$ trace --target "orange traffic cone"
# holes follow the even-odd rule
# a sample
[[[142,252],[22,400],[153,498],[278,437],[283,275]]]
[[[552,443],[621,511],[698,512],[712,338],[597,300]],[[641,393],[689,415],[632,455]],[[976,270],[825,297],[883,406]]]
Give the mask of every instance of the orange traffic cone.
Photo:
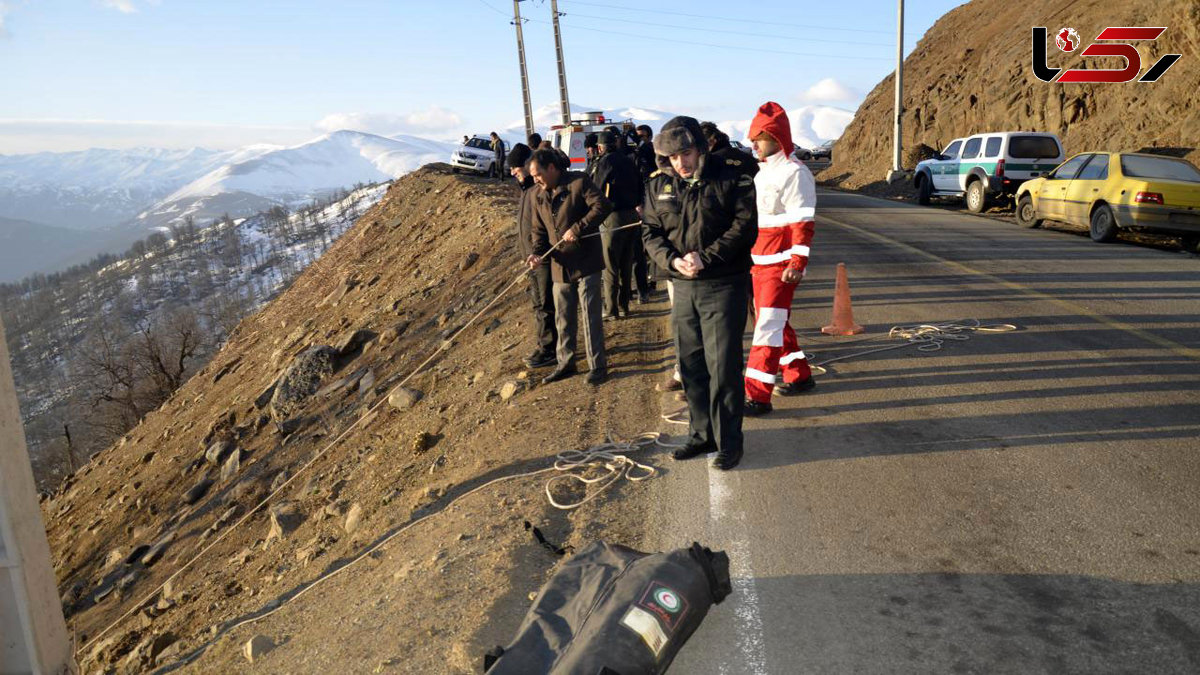
[[[855,323],[853,316],[848,279],[845,264],[839,262],[837,268],[835,295],[833,309],[833,320],[832,324],[825,326],[821,329],[824,334],[845,336],[854,335],[864,331],[863,327]]]

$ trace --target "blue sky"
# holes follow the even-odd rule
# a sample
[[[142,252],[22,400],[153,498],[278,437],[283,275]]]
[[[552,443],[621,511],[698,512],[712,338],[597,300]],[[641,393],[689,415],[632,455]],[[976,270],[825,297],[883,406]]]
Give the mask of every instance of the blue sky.
[[[132,146],[232,148],[256,142],[295,144],[338,126],[446,138],[507,126],[523,117],[510,2],[503,0],[341,0],[0,0],[0,154]],[[814,102],[853,110],[869,90],[893,68],[895,49],[896,0],[718,2],[709,0],[559,0],[571,102],[601,108],[646,107],[721,120],[747,118],[760,103],[771,98],[789,107]],[[534,107],[557,102],[557,79],[548,0],[521,2]],[[906,53],[941,14],[963,3],[959,0],[910,0],[906,9]]]

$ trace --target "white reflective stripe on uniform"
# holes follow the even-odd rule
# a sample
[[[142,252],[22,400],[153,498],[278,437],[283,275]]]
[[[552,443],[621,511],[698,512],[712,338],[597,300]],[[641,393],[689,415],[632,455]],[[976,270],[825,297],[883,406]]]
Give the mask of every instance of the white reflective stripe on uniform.
[[[815,207],[801,207],[779,214],[769,214],[765,215],[760,213],[759,218],[759,228],[772,228],[783,227],[795,223],[806,221],[812,221],[815,217]]]
[[[746,378],[753,379],[768,384],[775,384],[775,377],[762,371],[752,368],[746,368],[745,375]]]
[[[805,353],[801,350],[786,355],[781,358],[779,362],[781,366],[785,366],[797,360],[807,359]]]
[[[754,346],[782,347],[784,328],[787,323],[789,310],[785,308],[778,308],[760,307],[758,313],[752,344]]]
[[[752,254],[752,262],[756,265],[769,265],[789,261],[791,256],[790,253],[784,252],[785,253],[780,253],[765,255],[758,255]]]
[[[793,255],[800,256],[810,256],[810,247],[801,245],[795,245],[783,252],[773,254],[761,255],[752,254],[752,262],[756,265],[770,265],[789,261]]]

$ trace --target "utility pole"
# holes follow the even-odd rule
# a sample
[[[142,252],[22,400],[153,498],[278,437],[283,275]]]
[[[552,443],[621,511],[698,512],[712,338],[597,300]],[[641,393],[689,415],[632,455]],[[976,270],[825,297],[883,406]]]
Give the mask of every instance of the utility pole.
[[[895,77],[894,124],[893,157],[893,165],[887,176],[887,182],[891,183],[903,177],[901,166],[901,151],[902,143],[901,139],[902,101],[904,42],[903,38],[904,14],[904,0],[898,0],[897,43],[897,53]]]
[[[2,324],[0,324],[0,673],[31,673],[46,675],[75,672],[71,651],[28,454]]]
[[[520,14],[519,5],[520,0],[514,0],[514,21],[518,51],[524,109],[525,129],[527,138],[535,132],[534,126],[529,89],[523,34],[522,21]]]
[[[565,65],[559,21],[560,14],[557,8],[557,0],[551,0],[552,21],[555,39],[560,90],[560,104],[562,115],[562,122],[565,126],[571,123],[571,116],[565,69]]]

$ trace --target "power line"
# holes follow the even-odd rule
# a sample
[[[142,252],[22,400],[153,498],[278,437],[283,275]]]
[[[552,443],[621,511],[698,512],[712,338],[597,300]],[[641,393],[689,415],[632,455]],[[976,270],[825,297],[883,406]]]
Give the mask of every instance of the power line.
[[[477,0],[482,4],[489,9],[496,13],[506,17],[511,21],[512,18],[511,15],[495,7],[484,0]]]
[[[627,11],[697,18],[760,25],[764,23],[768,23],[773,26],[782,26],[806,29],[882,34],[893,35],[893,31],[883,30],[861,29],[780,22],[772,20],[768,22],[761,19],[749,19],[703,14],[646,9],[613,4],[609,3],[587,2],[583,0],[563,0],[568,4],[585,5]],[[908,35],[917,35],[915,32]]]
[[[802,40],[806,43],[816,42],[848,45],[894,47],[894,43],[881,43],[823,39],[790,35],[766,34],[757,32],[706,28],[686,26],[678,24],[670,24],[582,14],[571,12],[563,14],[569,16],[630,24],[672,28],[694,31],[732,35],[741,35],[762,38],[773,38],[789,40]]]
[[[625,32],[586,27],[573,23],[562,22],[575,29],[647,40],[648,43],[657,42],[667,42],[697,46],[762,53],[810,57],[835,57],[842,60],[888,61],[891,59],[885,56],[875,57],[810,53],[722,44],[700,42],[689,40],[681,40],[654,36],[635,34]],[[549,25],[549,21],[533,19],[527,21]]]

